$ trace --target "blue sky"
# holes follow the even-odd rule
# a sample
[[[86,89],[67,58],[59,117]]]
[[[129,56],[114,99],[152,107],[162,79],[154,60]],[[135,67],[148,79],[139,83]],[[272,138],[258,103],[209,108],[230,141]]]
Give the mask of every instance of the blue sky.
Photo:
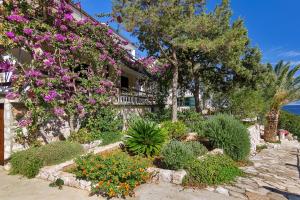
[[[231,4],[234,14],[235,19],[239,17],[245,20],[245,24],[249,31],[249,35],[253,46],[257,46],[263,51],[263,61],[272,63],[273,64],[282,59],[286,61],[289,61],[293,64],[300,64],[300,22],[299,17],[300,0],[231,0]],[[85,10],[94,17],[96,13],[110,13],[111,9],[111,0],[81,0],[81,4],[84,10]],[[221,0],[207,0],[209,9],[214,7]],[[130,37],[129,33],[122,33],[128,38],[134,42],[137,42],[135,38]]]

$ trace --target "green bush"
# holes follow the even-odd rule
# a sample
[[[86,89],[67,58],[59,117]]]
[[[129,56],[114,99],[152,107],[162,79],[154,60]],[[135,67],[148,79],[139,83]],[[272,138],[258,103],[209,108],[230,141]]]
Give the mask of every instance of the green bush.
[[[202,129],[206,136],[208,137],[214,148],[222,148],[226,154],[230,156],[233,160],[245,160],[249,156],[250,150],[250,144],[249,133],[245,126],[240,122],[231,116],[222,114],[220,114],[208,120],[204,123]]]
[[[98,110],[96,115],[92,117],[87,118],[87,120],[83,122],[83,127],[85,128],[92,134],[93,140],[102,140],[102,144],[104,145],[120,141],[122,135],[121,133],[123,126],[123,122],[122,117],[118,114],[117,110],[114,109],[110,107],[103,107],[102,109]]]
[[[121,153],[113,154],[106,157],[97,155],[89,155],[76,159],[77,166],[74,172],[79,180],[80,179],[91,181],[93,185],[92,188],[92,192],[95,194],[99,194],[110,198],[115,197],[123,197],[134,194],[134,188],[139,185],[146,182],[150,176],[146,171],[148,166],[148,162],[144,161],[139,157],[131,157],[125,153]]]
[[[158,127],[158,125],[153,122],[144,120],[140,118],[136,118],[138,119],[135,119],[129,123],[129,127],[127,133],[128,137],[125,140],[125,145],[129,151],[130,152],[134,154],[139,155],[151,156],[159,154],[161,148],[165,142],[166,140],[166,135],[165,131]]]
[[[153,112],[146,112],[144,116],[143,116],[145,120],[152,121],[158,123],[163,123],[161,122],[171,120],[171,114],[172,112],[170,108],[165,108],[167,109],[160,110]]]
[[[204,120],[203,116],[199,113],[198,113],[193,109],[189,109],[181,112],[178,112],[178,119],[184,122],[185,124],[191,132],[195,132],[199,134],[197,135],[202,135],[201,128],[204,121]]]
[[[13,174],[20,174],[32,179],[34,177],[38,174],[40,168],[44,166],[53,165],[61,163],[71,159],[83,153],[83,149],[81,145],[77,143],[73,143],[65,141],[61,141],[57,142],[54,142],[41,147],[37,147],[15,153],[12,155],[11,160],[12,167],[11,172]]]
[[[194,153],[191,149],[193,148],[188,148],[187,145],[183,142],[178,141],[174,140],[175,141],[172,141],[168,144],[164,146],[161,152],[161,156],[163,157],[163,163],[166,168],[169,169],[175,170],[182,169],[186,168],[193,159],[195,159]]]
[[[161,124],[162,129],[164,129],[167,133],[170,139],[175,139],[180,140],[184,139],[184,138],[187,134],[187,128],[183,122],[179,121],[175,122],[170,121],[166,121]]]
[[[207,153],[208,151],[206,147],[204,145],[197,141],[188,141],[190,142],[185,142],[185,144],[186,148],[191,150],[192,151],[194,156],[197,157],[201,156]]]
[[[81,128],[79,131],[71,133],[71,134],[68,139],[69,140],[73,142],[77,142],[81,144],[84,144],[89,143],[93,141],[93,136],[90,131],[89,131],[85,128]]]
[[[43,165],[45,166],[58,164],[71,159],[83,153],[84,153],[83,147],[80,144],[66,141],[58,141],[40,147],[38,148],[37,149],[36,155],[42,159],[43,161]]]
[[[104,133],[99,133],[99,138],[100,138],[102,142],[101,143],[102,146],[105,145],[111,144],[117,142],[121,141],[123,136],[124,135],[120,132],[108,132]]]
[[[279,119],[279,128],[282,129],[286,130],[293,134],[293,135],[298,137],[299,140],[300,138],[300,116],[295,115],[285,111],[281,111]]]
[[[187,168],[188,173],[184,180],[184,184],[189,185],[197,186],[206,185],[214,185],[219,184],[228,183],[234,180],[237,176],[241,176],[242,172],[237,166],[233,160],[227,156],[223,155],[217,155],[215,156],[208,156],[203,160],[194,160],[194,162],[189,165],[188,170]]]
[[[12,167],[10,173],[13,174],[20,174],[29,178],[33,178],[34,177],[38,174],[40,169],[43,165],[43,163],[42,159],[36,156],[36,149],[38,148],[31,148],[25,151],[21,151],[13,154],[10,161]]]

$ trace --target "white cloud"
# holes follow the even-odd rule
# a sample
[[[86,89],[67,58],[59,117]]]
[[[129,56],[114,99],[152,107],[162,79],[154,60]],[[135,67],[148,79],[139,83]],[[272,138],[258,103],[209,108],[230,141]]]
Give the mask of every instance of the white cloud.
[[[300,51],[291,50],[289,51],[280,53],[280,56],[291,57],[296,57],[300,56]]]

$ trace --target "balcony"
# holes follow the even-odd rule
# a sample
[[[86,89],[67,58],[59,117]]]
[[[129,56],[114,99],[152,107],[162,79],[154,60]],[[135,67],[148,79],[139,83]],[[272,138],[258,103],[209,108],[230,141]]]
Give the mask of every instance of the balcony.
[[[121,88],[120,90],[119,88],[119,96],[117,97],[117,101],[115,104],[115,105],[132,106],[148,106],[155,105],[156,103],[156,99],[154,94],[152,93],[145,92],[132,89],[125,88]]]

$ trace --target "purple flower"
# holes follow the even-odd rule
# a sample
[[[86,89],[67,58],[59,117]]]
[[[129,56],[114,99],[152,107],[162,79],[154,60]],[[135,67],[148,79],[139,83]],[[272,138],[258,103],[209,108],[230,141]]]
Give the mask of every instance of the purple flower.
[[[36,84],[37,86],[41,86],[44,85],[44,81],[42,80],[36,80]]]
[[[71,46],[70,49],[72,52],[76,52],[77,48],[78,47]]]
[[[107,54],[101,54],[99,57],[100,62],[101,61],[105,61],[107,58],[108,57]]]
[[[54,90],[50,90],[47,95],[44,96],[44,100],[47,102],[50,102],[54,100],[58,95],[56,91]]]
[[[97,42],[96,45],[97,48],[103,48],[103,44],[99,42]]]
[[[0,72],[8,72],[13,71],[13,66],[7,61],[2,61],[4,62],[0,62]]]
[[[92,98],[89,98],[88,103],[93,105],[96,104],[96,100]]]
[[[31,69],[31,70],[26,71],[25,74],[26,77],[40,77],[42,74],[40,71]]]
[[[28,20],[22,16],[15,14],[13,14],[9,16],[8,15],[7,19],[12,22],[23,23],[23,22],[27,22]]]
[[[77,105],[77,110],[81,112],[82,111],[84,110],[84,106],[80,104]]]
[[[99,88],[95,90],[97,91],[94,91],[98,94],[102,94],[106,93],[106,89],[102,87]]]
[[[71,14],[65,14],[64,16],[64,20],[69,22],[73,21],[74,18],[73,17]]]
[[[15,38],[15,34],[12,32],[6,32],[6,36],[11,39],[14,39]]]
[[[64,42],[67,38],[61,34],[57,34],[55,35],[56,41],[60,42]]]
[[[30,36],[32,35],[33,31],[33,30],[29,28],[25,28],[23,31],[25,35]]]
[[[54,64],[54,60],[50,58],[43,61],[43,62],[46,67],[50,67]]]
[[[113,34],[113,30],[109,29],[107,33],[109,34],[107,35],[112,35]]]
[[[65,74],[62,78],[62,81],[66,82],[70,82],[71,78],[70,76],[66,75]]]
[[[61,25],[60,28],[60,30],[64,32],[68,31],[68,27],[64,25]]]
[[[6,98],[9,100],[13,100],[19,97],[19,94],[13,92],[9,92],[6,94]]]
[[[65,113],[64,109],[60,107],[56,107],[55,109],[54,107],[54,114],[59,117],[59,116],[63,116]]]
[[[106,87],[112,87],[113,85],[114,84],[110,81],[106,80],[102,80],[101,82],[100,80],[100,84]]]
[[[30,119],[23,119],[19,121],[18,124],[20,127],[26,127],[32,124],[32,120]]]

